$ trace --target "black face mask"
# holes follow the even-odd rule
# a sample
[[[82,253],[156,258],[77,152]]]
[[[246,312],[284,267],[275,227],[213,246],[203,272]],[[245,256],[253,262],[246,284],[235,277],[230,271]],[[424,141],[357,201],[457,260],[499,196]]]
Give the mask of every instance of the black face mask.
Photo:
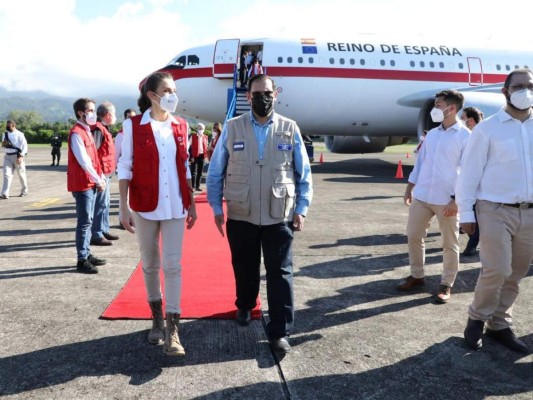
[[[258,93],[252,96],[252,110],[260,117],[266,117],[272,112],[273,108],[273,103],[274,99],[272,96],[268,96],[263,93]]]

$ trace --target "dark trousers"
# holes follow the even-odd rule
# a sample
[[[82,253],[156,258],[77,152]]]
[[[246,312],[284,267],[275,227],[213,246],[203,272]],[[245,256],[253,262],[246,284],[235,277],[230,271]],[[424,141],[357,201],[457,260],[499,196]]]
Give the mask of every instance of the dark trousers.
[[[256,306],[256,300],[259,293],[260,277],[261,249],[262,250],[266,272],[267,294],[270,321],[267,325],[267,331],[270,339],[274,340],[289,335],[294,321],[293,281],[292,268],[292,250],[293,232],[287,223],[264,226],[255,225],[244,221],[227,220],[227,234],[232,256],[232,262],[236,284],[236,308],[251,310]]]
[[[60,149],[52,149],[51,156],[52,154],[52,162],[53,164],[56,163],[56,156],[57,158],[57,165],[59,165],[60,160],[61,156],[61,152]]]
[[[192,184],[193,184],[196,189],[199,189],[200,187],[201,180],[203,171],[204,161],[204,154],[202,154],[194,158],[194,162],[191,165]]]

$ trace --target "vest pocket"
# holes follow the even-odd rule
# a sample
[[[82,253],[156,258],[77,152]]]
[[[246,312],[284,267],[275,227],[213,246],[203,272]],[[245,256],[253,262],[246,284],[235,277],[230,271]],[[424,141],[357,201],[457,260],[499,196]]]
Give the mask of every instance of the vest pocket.
[[[274,185],[272,188],[272,192],[270,206],[270,213],[271,217],[276,219],[283,218],[283,219],[289,216],[294,206],[295,194],[295,185],[291,184],[285,185]]]
[[[228,211],[228,216],[234,215],[249,216],[251,207],[249,192],[250,189],[248,185],[227,185],[224,189],[224,197],[226,200]]]

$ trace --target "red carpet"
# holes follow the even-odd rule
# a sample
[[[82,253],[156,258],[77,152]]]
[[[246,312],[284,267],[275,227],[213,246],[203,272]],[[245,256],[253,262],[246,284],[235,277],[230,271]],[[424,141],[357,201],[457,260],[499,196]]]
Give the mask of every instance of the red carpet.
[[[182,260],[182,318],[201,318],[234,319],[236,311],[235,303],[235,285],[228,242],[226,237],[222,238],[213,221],[213,213],[206,199],[205,192],[195,198],[197,211],[199,217],[193,229],[185,231]],[[147,300],[141,261],[123,288],[100,317],[104,319],[151,319],[151,314]],[[260,302],[258,298],[258,306],[252,311],[252,318],[256,319],[261,317]],[[163,286],[163,273],[161,269],[161,282]]]

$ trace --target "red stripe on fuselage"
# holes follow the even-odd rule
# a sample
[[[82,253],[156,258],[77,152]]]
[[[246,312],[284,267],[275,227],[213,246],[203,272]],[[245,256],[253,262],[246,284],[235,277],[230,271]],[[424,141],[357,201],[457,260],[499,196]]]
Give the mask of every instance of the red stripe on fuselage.
[[[448,82],[456,82],[460,83],[469,82],[469,72],[463,72],[413,71],[399,70],[390,70],[347,68],[300,67],[274,66],[265,66],[267,74],[273,77],[301,77],[334,78],[369,79],[380,80],[415,81]],[[162,71],[166,71],[172,74],[175,80],[187,78],[191,78],[212,77],[213,71],[210,67],[198,68],[170,69],[163,68]],[[488,84],[505,82],[506,74],[491,74],[483,73],[483,83]]]

